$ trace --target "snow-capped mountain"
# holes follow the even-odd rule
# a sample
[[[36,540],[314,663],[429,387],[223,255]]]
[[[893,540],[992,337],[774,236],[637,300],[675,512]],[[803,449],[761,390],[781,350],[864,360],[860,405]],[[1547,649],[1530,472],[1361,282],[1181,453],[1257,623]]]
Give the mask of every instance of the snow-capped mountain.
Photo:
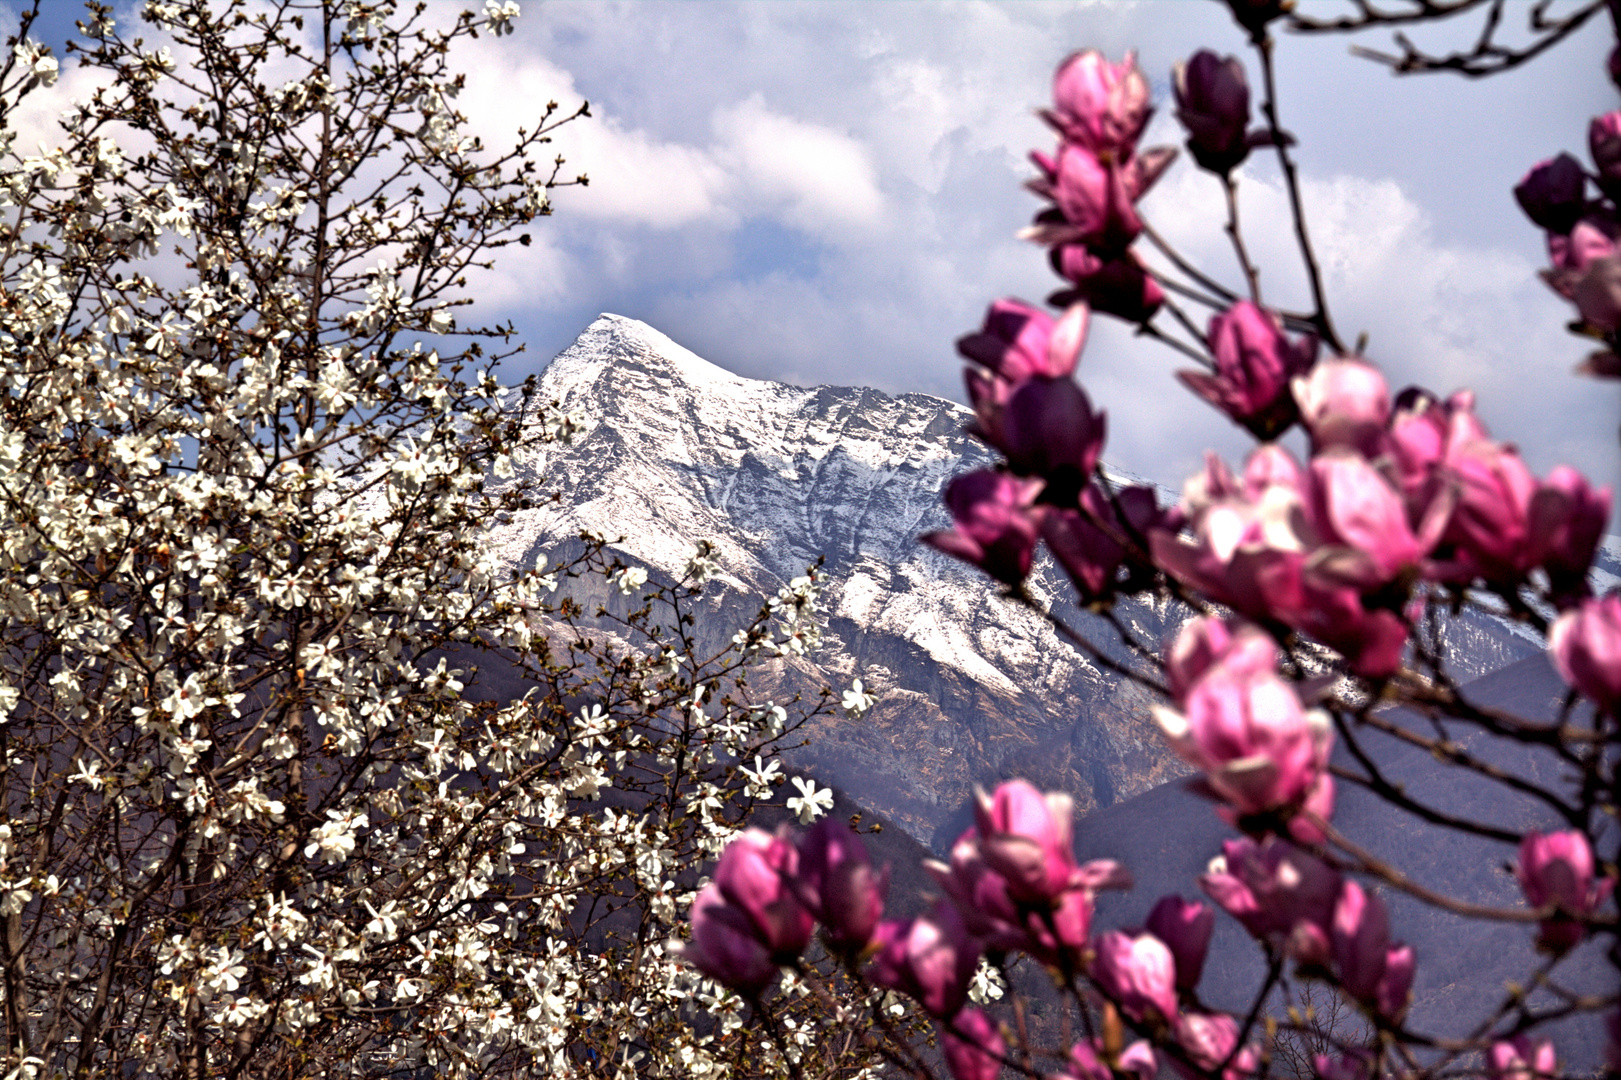
[[[584,417],[587,431],[568,445],[551,445],[517,461],[517,483],[543,482],[563,499],[522,513],[491,531],[502,555],[514,568],[556,559],[583,529],[614,538],[622,555],[655,573],[676,576],[702,539],[712,543],[722,572],[711,586],[710,644],[719,645],[782,585],[821,556],[830,580],[824,596],[831,623],[816,661],[833,687],[859,675],[879,702],[865,720],[822,723],[793,762],[902,824],[925,842],[944,840],[973,785],[1015,774],[1072,793],[1081,811],[1105,807],[1180,774],[1151,725],[1145,695],[1083,657],[1035,613],[1002,598],[985,576],[916,542],[919,533],[949,525],[939,494],[952,475],[991,462],[991,455],[962,433],[967,408],[920,393],[895,397],[866,388],[800,387],[739,377],[707,362],[644,323],[605,313],[548,366],[538,395]],[[1531,646],[1502,627],[1477,623],[1455,629],[1465,678],[1525,655]],[[1062,602],[1068,585],[1049,564],[1034,574],[1032,592],[1123,657],[1112,630]],[[1118,613],[1142,642],[1155,646],[1180,619],[1179,612],[1145,602],[1127,602]]]

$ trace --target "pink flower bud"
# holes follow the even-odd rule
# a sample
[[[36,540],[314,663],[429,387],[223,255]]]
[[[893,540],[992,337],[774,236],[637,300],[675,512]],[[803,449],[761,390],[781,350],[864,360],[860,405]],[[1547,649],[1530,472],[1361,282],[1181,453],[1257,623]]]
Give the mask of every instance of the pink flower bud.
[[[1391,412],[1389,391],[1383,375],[1376,366],[1358,357],[1340,356],[1318,362],[1309,375],[1293,377],[1292,387],[1303,423],[1310,432],[1314,453],[1333,446],[1348,447],[1371,458],[1380,453],[1383,433]]]
[[[1230,673],[1251,674],[1278,670],[1279,652],[1274,640],[1260,628],[1241,620],[1228,620],[1213,616],[1199,616],[1186,622],[1174,641],[1165,647],[1165,672],[1173,700],[1182,702],[1196,682],[1218,665]]]
[[[1120,63],[1112,64],[1096,49],[1073,54],[1059,65],[1053,83],[1054,108],[1043,115],[1065,138],[1099,155],[1130,156],[1151,114],[1149,86],[1130,51]]]
[[[1342,879],[1338,872],[1304,851],[1271,837],[1260,845],[1247,838],[1224,842],[1223,852],[1200,879],[1201,887],[1215,902],[1240,922],[1253,936],[1290,946],[1290,954],[1302,962],[1326,964],[1329,958],[1329,932]]]
[[[1117,930],[1104,932],[1094,943],[1095,956],[1090,973],[1096,984],[1131,1018],[1141,1021],[1156,1014],[1167,1022],[1173,1022],[1178,1014],[1175,963],[1171,951],[1162,941],[1149,932],[1132,936]]]
[[[1551,659],[1565,681],[1602,709],[1613,714],[1621,707],[1621,597],[1613,594],[1600,599],[1586,600],[1561,615],[1548,631],[1548,648]]]
[[[848,824],[828,816],[818,823],[799,843],[798,871],[793,880],[796,896],[823,926],[826,940],[836,948],[859,950],[867,945],[882,915],[889,873],[875,871],[863,840]]]
[[[1444,467],[1455,483],[1458,497],[1444,538],[1458,545],[1465,571],[1498,585],[1516,585],[1532,560],[1529,515],[1531,500],[1538,484],[1513,446],[1486,440],[1451,436]]]
[[[1514,189],[1514,196],[1525,214],[1539,227],[1553,233],[1567,234],[1583,214],[1585,207],[1585,173],[1578,161],[1566,152],[1557,157],[1534,166]]]
[[[1547,243],[1552,274],[1548,279],[1550,285],[1566,299],[1574,299],[1575,286],[1581,275],[1596,260],[1617,254],[1617,222],[1607,214],[1590,214],[1579,221],[1568,234],[1548,234]]]
[[[1611,333],[1621,328],[1621,257],[1610,256],[1592,260],[1574,283],[1570,298],[1585,322],[1604,333]]]
[[[1190,388],[1261,439],[1273,439],[1296,420],[1297,410],[1290,381],[1310,370],[1317,354],[1317,340],[1311,336],[1294,343],[1284,334],[1277,318],[1248,301],[1240,301],[1226,312],[1212,318],[1208,334],[1217,370],[1214,374],[1193,370],[1178,371],[1178,377]]]
[[[745,914],[725,901],[716,885],[712,884],[701,890],[692,907],[690,918],[692,933],[691,941],[681,945],[680,953],[687,961],[714,980],[746,994],[757,994],[778,975],[778,966],[773,962],[771,951],[760,941],[756,930]]]
[[[996,1026],[979,1009],[964,1009],[951,1019],[948,1025],[939,1025],[942,1036],[942,1045],[948,1067],[956,1080],[995,1080],[1002,1070],[1002,1061],[1006,1054],[1006,1046]]]
[[[1510,1039],[1494,1042],[1488,1055],[1488,1080],[1543,1080],[1557,1075],[1557,1056],[1551,1040],[1545,1039],[1533,1041],[1528,1034],[1519,1034]]]
[[[960,338],[956,346],[961,355],[985,367],[1012,386],[1034,376],[1057,378],[1068,376],[1074,371],[1087,336],[1089,313],[1084,305],[1073,305],[1058,322],[1043,311],[1016,299],[1004,299],[993,302],[987,313],[981,331]]]
[[[1547,573],[1555,600],[1564,607],[1588,595],[1587,577],[1596,549],[1606,530],[1611,512],[1611,493],[1608,487],[1593,489],[1579,472],[1567,466],[1557,466],[1530,499],[1529,524],[1532,560],[1541,564]]]
[[[1600,186],[1613,198],[1621,178],[1621,112],[1612,112],[1592,119],[1589,129],[1589,150],[1598,174]]]
[[[1384,974],[1389,944],[1388,917],[1379,896],[1366,893],[1356,881],[1347,879],[1343,882],[1334,911],[1330,937],[1332,955],[1342,986],[1359,1001],[1372,999]]]
[[[1260,40],[1267,24],[1295,8],[1295,0],[1227,0],[1228,6],[1236,21],[1250,32],[1253,38]]]
[[[1004,951],[1027,948],[1030,940],[1023,913],[1009,894],[1007,882],[986,863],[980,848],[977,829],[969,827],[952,846],[949,865],[932,860],[924,861],[924,868],[952,901],[964,921],[967,932],[990,948]]]
[[[1292,686],[1272,671],[1258,672],[1247,668],[1227,669],[1219,663],[1203,674],[1186,694],[1181,713],[1158,705],[1153,709],[1168,745],[1184,760],[1202,770],[1212,791],[1231,805],[1239,815],[1261,814],[1299,806],[1326,767],[1331,737],[1324,714],[1304,709]]]
[[[881,922],[874,938],[878,948],[869,968],[873,983],[908,994],[935,1018],[955,1016],[967,999],[967,991],[981,954],[979,943],[970,936],[955,905],[938,901],[926,914],[905,922]]]
[[[1034,185],[1034,190],[1053,199],[1069,227],[1056,234],[1068,243],[1079,243],[1096,252],[1104,254],[1121,252],[1141,233],[1143,226],[1133,204],[1144,193],[1132,165],[1111,159],[1105,162],[1084,146],[1066,143],[1060,150],[1051,180]]]
[[[799,954],[808,942],[814,928],[814,919],[794,895],[788,882],[797,869],[797,851],[788,839],[752,828],[744,831],[725,848],[716,867],[714,882],[728,905],[743,912],[755,929],[758,939],[779,962],[786,962]]]
[[[1087,303],[1093,311],[1109,314],[1134,324],[1147,323],[1164,303],[1164,292],[1133,252],[1128,252],[1107,257],[1101,256],[1078,244],[1066,244],[1053,249],[1051,259],[1055,272],[1073,283],[1075,289],[1055,295],[1054,300],[1068,303],[1078,299]]]
[[[1177,104],[1177,116],[1189,134],[1187,146],[1201,168],[1225,176],[1247,157],[1250,147],[1247,134],[1250,112],[1249,92],[1243,64],[1235,57],[1219,57],[1212,51],[1201,49],[1185,63],[1177,63],[1173,69],[1173,88]]]
[[[923,542],[981,568],[993,577],[1009,584],[1018,584],[1029,572],[1040,526],[1041,512],[1032,505],[1042,483],[990,470],[979,470],[955,477],[947,487],[945,501],[957,525],[953,530],[930,532],[920,537]]]
[[[1169,895],[1160,900],[1148,916],[1145,928],[1166,944],[1175,959],[1176,987],[1187,990],[1195,988],[1201,976],[1214,926],[1214,910],[1201,903],[1185,900],[1179,896]]]
[[[1094,412],[1086,393],[1070,379],[1031,378],[1014,390],[1003,413],[1003,449],[1014,472],[1041,476],[1051,480],[1061,471],[1077,493],[1097,464],[1106,437],[1107,420],[1104,412]]]
[[[1399,1021],[1406,1010],[1411,999],[1411,989],[1415,973],[1415,954],[1410,945],[1391,946],[1387,951],[1384,971],[1373,997],[1374,1006],[1382,1016],[1393,1022]]]
[[[1553,905],[1557,914],[1541,923],[1539,945],[1554,951],[1563,951],[1580,942],[1585,935],[1585,928],[1575,920],[1592,915],[1609,896],[1614,884],[1608,877],[1594,881],[1594,858],[1588,838],[1577,830],[1567,830],[1546,835],[1533,830],[1522,840],[1516,874],[1529,905],[1535,909]]]

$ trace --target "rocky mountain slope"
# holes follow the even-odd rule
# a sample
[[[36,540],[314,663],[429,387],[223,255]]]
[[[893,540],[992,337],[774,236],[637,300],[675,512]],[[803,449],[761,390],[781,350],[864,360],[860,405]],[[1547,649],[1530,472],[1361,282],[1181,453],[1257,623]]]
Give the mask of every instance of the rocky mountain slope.
[[[679,573],[700,540],[712,542],[722,572],[707,591],[709,645],[722,643],[779,587],[824,556],[830,625],[813,674],[838,688],[859,675],[878,701],[865,720],[823,722],[792,762],[900,823],[927,844],[947,842],[973,784],[1022,774],[1041,786],[1071,791],[1081,812],[1104,808],[1179,775],[1180,767],[1162,748],[1141,692],[1084,658],[1038,615],[1002,598],[984,576],[917,543],[918,533],[950,524],[939,494],[952,475],[991,461],[990,455],[962,433],[966,408],[925,394],[894,396],[863,388],[801,387],[738,377],[702,359],[644,323],[604,314],[546,368],[538,395],[584,416],[587,431],[570,445],[552,445],[516,461],[516,483],[540,483],[564,497],[492,529],[492,540],[514,568],[560,559],[584,529],[612,538],[623,557],[665,577]],[[1529,654],[1531,646],[1500,625],[1475,622],[1452,627],[1466,678]],[[1045,564],[1034,575],[1032,591],[1100,643],[1119,642],[1102,623],[1065,605],[1063,575]],[[1124,623],[1145,643],[1158,643],[1180,619],[1179,612],[1141,601],[1119,606]],[[580,599],[611,604],[623,600],[605,593]]]

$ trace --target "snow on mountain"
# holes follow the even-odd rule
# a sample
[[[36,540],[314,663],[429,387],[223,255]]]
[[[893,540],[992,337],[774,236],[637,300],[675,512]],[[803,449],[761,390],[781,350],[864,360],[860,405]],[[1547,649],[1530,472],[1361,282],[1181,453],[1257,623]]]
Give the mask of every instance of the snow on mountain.
[[[939,497],[950,477],[994,459],[961,431],[970,414],[963,406],[922,394],[892,396],[865,388],[801,387],[739,377],[699,357],[642,322],[604,313],[545,369],[537,395],[585,418],[587,430],[568,445],[548,445],[516,461],[515,483],[536,483],[565,495],[492,528],[492,539],[509,565],[525,568],[560,557],[583,529],[611,538],[623,557],[669,577],[678,574],[701,539],[712,543],[723,572],[711,586],[710,644],[719,645],[779,587],[824,555],[830,627],[819,655],[822,677],[836,687],[859,675],[879,699],[866,720],[823,722],[794,762],[903,824],[926,842],[951,828],[973,785],[1016,774],[1072,793],[1081,810],[1105,807],[1181,773],[1153,730],[1142,691],[1096,666],[1063,641],[1040,616],[1004,599],[981,573],[917,543],[918,534],[950,524]],[[1497,626],[1456,627],[1466,676],[1499,666],[1526,650]],[[1032,591],[1121,657],[1125,652],[1100,621],[1063,603],[1068,586],[1050,564],[1033,574]],[[1142,642],[1153,647],[1181,620],[1178,612],[1135,600],[1117,611]]]

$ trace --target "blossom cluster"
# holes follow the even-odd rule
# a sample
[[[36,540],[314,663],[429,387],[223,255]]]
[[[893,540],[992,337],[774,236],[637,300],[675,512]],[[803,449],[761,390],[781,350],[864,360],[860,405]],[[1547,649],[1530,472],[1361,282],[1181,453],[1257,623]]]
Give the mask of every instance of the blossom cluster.
[[[837,706],[831,695],[779,703],[745,686],[755,665],[815,647],[821,623],[815,570],[792,584],[728,645],[700,651],[689,635],[702,577],[670,585],[609,559],[600,540],[514,574],[487,542],[488,525],[539,498],[527,452],[580,430],[580,419],[494,379],[507,332],[458,328],[467,271],[544,214],[560,176],[549,143],[568,116],[541,102],[506,153],[484,152],[456,112],[455,46],[481,29],[507,37],[520,5],[494,2],[437,30],[389,2],[236,7],[182,0],[145,5],[138,38],[100,9],[76,49],[105,85],[73,108],[35,109],[58,72],[47,50],[22,38],[0,81],[0,196],[17,228],[0,237],[0,544],[1,914],[10,928],[0,1034],[3,1075],[612,1075],[636,1067],[701,1075],[721,1071],[736,1016],[663,947],[700,867],[738,834],[753,804],[780,798],[776,752],[810,716]],[[639,613],[606,627],[572,594],[616,586],[643,599]],[[12,147],[26,115],[62,116],[38,152]],[[827,1026],[804,1008],[784,1013],[811,1046]],[[801,776],[800,812],[822,814],[831,795]],[[524,688],[515,696],[488,692],[503,671]],[[858,683],[844,701],[854,715],[873,703]],[[695,1008],[712,1019],[701,1033],[685,1021]]]

